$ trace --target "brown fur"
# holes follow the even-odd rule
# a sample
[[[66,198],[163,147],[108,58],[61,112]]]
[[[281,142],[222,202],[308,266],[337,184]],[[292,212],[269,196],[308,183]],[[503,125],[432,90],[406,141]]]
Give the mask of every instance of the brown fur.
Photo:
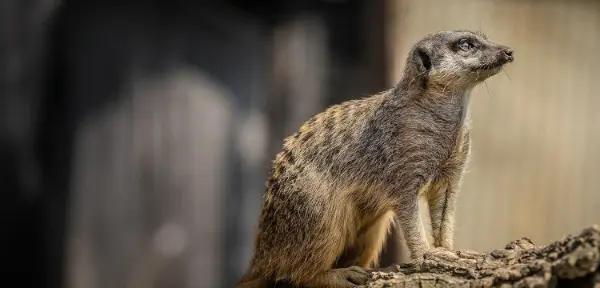
[[[430,248],[419,216],[418,197],[426,197],[430,206],[434,247],[453,249],[453,230],[456,198],[464,166],[468,158],[470,145],[467,107],[470,90],[485,79],[499,72],[506,62],[512,61],[512,52],[507,47],[491,43],[483,34],[467,31],[442,31],[427,37],[416,44],[409,55],[404,75],[396,87],[377,95],[332,106],[309,120],[294,134],[285,140],[283,151],[276,156],[268,183],[250,268],[237,287],[267,287],[276,281],[283,280],[306,287],[353,287],[366,282],[366,270],[376,265],[387,234],[395,218],[403,231],[413,260],[420,261],[425,251]],[[477,47],[463,52],[457,44],[460,39],[468,39]],[[349,262],[340,263],[343,255],[351,255]]]

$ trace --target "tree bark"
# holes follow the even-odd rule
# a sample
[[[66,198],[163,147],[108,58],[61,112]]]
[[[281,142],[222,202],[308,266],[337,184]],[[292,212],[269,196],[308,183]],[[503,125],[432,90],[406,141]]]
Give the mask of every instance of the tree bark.
[[[510,242],[504,249],[494,250],[488,253],[482,253],[464,250],[450,251],[438,248],[426,253],[424,261],[420,264],[409,263],[391,266],[371,272],[371,279],[367,287],[384,287],[388,288],[397,287],[589,287],[600,288],[600,226],[596,225],[583,230],[579,235],[569,235],[561,240],[542,246],[535,245],[527,238],[523,238]]]

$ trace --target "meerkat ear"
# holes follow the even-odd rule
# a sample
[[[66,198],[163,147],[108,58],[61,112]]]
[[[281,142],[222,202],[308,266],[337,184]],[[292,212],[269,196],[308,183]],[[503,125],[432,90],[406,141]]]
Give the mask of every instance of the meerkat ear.
[[[427,49],[423,47],[418,47],[416,48],[414,57],[418,67],[420,71],[418,72],[425,74],[430,71],[432,65],[431,60],[431,58]]]

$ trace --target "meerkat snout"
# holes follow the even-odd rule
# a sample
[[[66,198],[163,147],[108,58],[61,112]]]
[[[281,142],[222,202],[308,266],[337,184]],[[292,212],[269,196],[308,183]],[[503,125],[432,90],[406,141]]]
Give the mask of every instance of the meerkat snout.
[[[497,54],[498,54],[496,62],[497,62],[496,66],[501,66],[507,63],[514,61],[514,52],[512,48],[506,46],[498,45],[497,50]]]
[[[514,52],[510,47],[506,47],[503,51],[504,55],[503,55],[507,62],[512,62],[514,59]]]

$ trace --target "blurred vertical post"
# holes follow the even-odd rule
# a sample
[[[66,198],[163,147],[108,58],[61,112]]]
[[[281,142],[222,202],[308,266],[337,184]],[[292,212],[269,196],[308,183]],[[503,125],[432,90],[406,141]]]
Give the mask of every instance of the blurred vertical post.
[[[260,190],[263,176],[260,167],[262,143],[265,134],[260,99],[263,87],[263,46],[261,27],[253,20],[224,5],[196,4],[190,1],[134,3],[135,5],[108,5],[92,1],[64,5],[56,38],[64,56],[61,71],[66,79],[60,108],[75,125],[72,130],[73,166],[69,171],[73,198],[69,220],[69,287],[222,287],[235,271],[238,254],[247,241],[242,229],[243,208],[248,207],[247,195]]]
[[[61,261],[56,258],[53,267],[40,260],[61,254],[60,243],[63,230],[62,226],[54,227],[54,234],[45,229],[46,224],[63,218],[62,213],[51,219],[46,212],[49,206],[59,207],[63,205],[61,195],[43,195],[40,190],[41,186],[40,170],[35,156],[36,126],[41,95],[45,92],[42,85],[44,74],[43,60],[45,52],[44,39],[45,23],[56,4],[53,0],[34,0],[30,1],[6,0],[0,2],[0,198],[0,225],[2,229],[0,243],[0,254],[5,265],[1,273],[6,284],[16,279],[21,287],[58,287],[60,283]],[[49,252],[46,247],[54,248]]]

